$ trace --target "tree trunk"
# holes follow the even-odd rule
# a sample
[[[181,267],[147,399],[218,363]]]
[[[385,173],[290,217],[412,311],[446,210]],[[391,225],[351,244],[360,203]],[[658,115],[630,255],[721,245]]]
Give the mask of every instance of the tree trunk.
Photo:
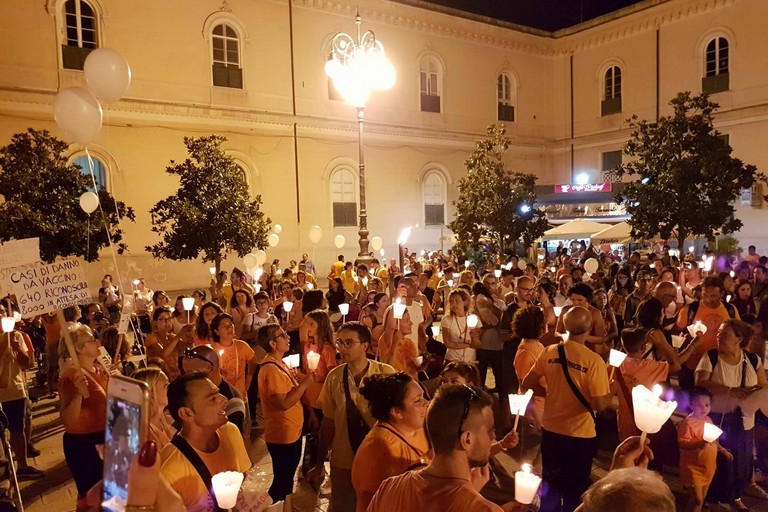
[[[687,252],[685,245],[685,240],[687,237],[687,232],[678,229],[678,249],[680,252],[680,259],[682,260]]]
[[[221,262],[222,260],[220,255],[221,254],[217,255],[214,261],[216,269],[216,275],[217,277],[221,269]]]

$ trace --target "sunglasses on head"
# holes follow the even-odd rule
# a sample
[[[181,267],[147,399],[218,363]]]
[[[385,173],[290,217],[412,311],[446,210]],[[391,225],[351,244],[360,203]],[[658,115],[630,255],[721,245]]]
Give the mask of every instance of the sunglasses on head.
[[[185,349],[182,356],[186,359],[196,359],[204,361],[211,365],[213,368],[214,363],[202,355],[198,353],[193,349]]]
[[[460,384],[469,392],[465,400],[465,407],[462,415],[460,421],[458,431],[458,436],[460,439],[463,432],[462,428],[465,421],[467,420],[473,400],[480,399],[479,395],[470,387],[464,384]]]

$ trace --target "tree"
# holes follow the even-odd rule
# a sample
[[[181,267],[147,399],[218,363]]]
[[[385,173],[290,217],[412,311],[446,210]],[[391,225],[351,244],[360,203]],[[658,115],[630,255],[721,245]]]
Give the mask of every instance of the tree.
[[[91,178],[81,173],[80,166],[68,162],[64,155],[70,145],[52,136],[48,131],[30,129],[26,132],[14,134],[9,145],[0,148],[0,193],[6,201],[0,205],[0,241],[35,237],[39,237],[41,260],[52,263],[57,257],[77,256],[89,261],[98,260],[100,250],[110,244],[105,227],[109,227],[112,240],[121,255],[127,248],[119,223],[117,210],[121,218],[133,221],[135,217],[133,210],[122,202],[115,200],[107,190],[99,190],[98,194],[103,214],[98,210],[89,216],[79,206],[79,197],[93,187]]]
[[[713,114],[720,106],[710,100],[706,94],[691,96],[690,91],[678,94],[670,103],[673,108],[673,115],[661,117],[657,122],[639,121],[636,115],[628,120],[633,131],[623,150],[631,159],[613,171],[618,178],[628,177],[634,180],[616,195],[616,203],[626,206],[633,237],[677,239],[680,249],[689,235],[711,237],[740,230],[742,223],[735,215],[734,201],[739,197],[742,189],[749,188],[758,180],[765,180],[765,176],[757,172],[756,167],[731,156],[732,149],[713,127]]]
[[[176,193],[156,203],[150,211],[153,221],[152,231],[162,236],[162,241],[145,249],[156,257],[180,261],[197,258],[202,252],[203,261],[214,262],[218,272],[223,258],[233,250],[241,257],[257,248],[265,248],[271,221],[260,208],[262,202],[260,194],[254,200],[250,199],[244,175],[232,157],[228,156],[220,147],[226,138],[215,135],[197,138],[185,137],[183,140],[190,157],[178,164],[171,160],[166,170],[168,174],[180,176],[180,187]]]
[[[536,175],[506,171],[502,158],[511,143],[504,126],[490,125],[487,129],[487,137],[477,141],[475,149],[465,162],[467,173],[458,183],[459,197],[452,203],[455,209],[455,219],[447,225],[457,236],[457,248],[465,251],[470,247],[476,247],[482,242],[488,243],[491,249],[501,253],[521,238],[527,246],[542,235],[547,226],[544,212],[533,206],[536,200],[535,187]]]

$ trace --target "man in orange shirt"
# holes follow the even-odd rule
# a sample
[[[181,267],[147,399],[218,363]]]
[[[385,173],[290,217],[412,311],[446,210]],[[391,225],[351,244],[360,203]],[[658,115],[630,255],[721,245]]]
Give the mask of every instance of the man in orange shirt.
[[[344,256],[339,254],[337,261],[332,264],[332,271],[335,277],[341,278],[343,272],[345,268]]]
[[[732,305],[722,302],[723,292],[723,283],[717,276],[708,276],[702,282],[702,299],[691,303],[683,307],[679,313],[676,326],[677,330],[689,336],[687,326],[694,324],[699,320],[706,328],[706,332],[701,336],[700,343],[693,353],[687,360],[679,372],[679,379],[680,387],[684,389],[690,389],[694,387],[694,373],[699,361],[706,352],[717,348],[717,333],[721,323],[730,318],[740,319],[738,312]]]
[[[548,488],[542,499],[541,511],[546,512],[572,512],[579,505],[581,495],[589,488],[592,462],[596,449],[595,411],[605,410],[610,404],[611,397],[606,366],[601,357],[584,345],[592,326],[592,314],[588,309],[575,305],[564,314],[564,325],[568,335],[568,341],[546,347],[520,386],[522,390],[532,389],[537,396],[546,396],[544,411],[541,449],[543,466],[543,478]],[[541,382],[542,376],[545,380],[546,390]]]
[[[462,385],[445,385],[438,390],[427,411],[426,426],[434,452],[434,457],[427,467],[387,479],[382,483],[368,507],[368,512],[436,510],[443,512],[495,512],[524,510],[525,506],[509,502],[503,509],[480,495],[479,491],[490,478],[488,466],[492,444],[496,441],[491,397],[480,389]]]

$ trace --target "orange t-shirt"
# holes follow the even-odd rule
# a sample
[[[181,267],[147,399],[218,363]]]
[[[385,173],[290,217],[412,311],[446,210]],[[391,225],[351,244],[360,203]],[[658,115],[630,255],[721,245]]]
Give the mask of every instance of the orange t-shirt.
[[[651,389],[655,384],[666,380],[669,374],[669,364],[665,361],[658,361],[647,359],[639,359],[627,357],[619,368],[631,401],[632,389],[639,384]],[[618,393],[619,406],[617,412],[617,421],[620,442],[631,436],[641,434],[636,426],[634,416],[629,407],[624,392],[620,388]],[[614,380],[618,379],[618,375],[614,375]]]
[[[685,363],[686,367],[694,371],[697,366],[699,361],[704,354],[709,351],[717,348],[717,343],[716,338],[719,327],[724,321],[730,318],[725,306],[721,303],[715,308],[707,307],[703,301],[700,301],[698,308],[691,324],[700,321],[706,326],[707,332],[702,336],[702,340],[700,344]],[[684,329],[687,334],[688,318],[688,313],[691,305],[686,305],[680,310],[676,324],[679,329]],[[735,311],[735,318],[740,318],[738,312],[739,311]]]
[[[86,378],[90,397],[82,399],[80,415],[77,424],[65,429],[66,433],[75,434],[86,434],[104,431],[106,423],[106,394],[109,376],[96,366],[96,371],[90,374],[94,379]],[[61,376],[59,384],[59,392],[62,399],[73,399],[77,393],[74,383],[74,378],[79,369],[70,366]]]
[[[704,423],[713,423],[709,417],[702,419],[689,417],[677,424],[678,441],[681,445],[680,450],[679,470],[681,483],[688,486],[705,486],[711,484],[717,465],[717,442],[709,443],[705,447],[696,449],[683,448],[683,443],[703,440]]]
[[[275,408],[269,398],[273,395],[287,394],[299,385],[296,381],[285,364],[270,354],[263,358],[258,377],[258,387],[264,419],[264,438],[267,443],[288,444],[295,442],[301,435],[303,426],[304,416],[302,404],[298,401],[285,411]]]
[[[42,323],[45,331],[46,343],[47,346],[58,345],[61,335],[61,326],[56,316],[43,315],[42,319]]]
[[[407,472],[401,475],[387,479],[380,486],[366,512],[419,511],[460,512],[503,512],[502,508],[483,497],[474,489],[469,481],[461,479],[440,479],[432,477],[421,470]]]
[[[517,350],[514,360],[514,366],[516,374],[521,383],[534,366],[536,361],[544,350],[544,345],[537,341],[535,342],[521,342]],[[543,420],[545,398],[540,396],[534,396],[529,406],[526,416],[532,417],[536,422],[539,426]],[[546,389],[546,382],[542,378],[542,384]]]
[[[241,340],[235,339],[232,345],[226,347],[212,340],[211,345],[219,356],[221,373],[223,377],[239,391],[243,396],[247,396],[246,381],[246,377],[247,363],[254,359],[255,353],[251,347],[245,342]]]
[[[334,347],[330,344],[326,343],[320,351],[320,359],[315,373],[316,379],[310,384],[305,393],[305,395],[310,406],[316,409],[322,409],[322,405],[317,402],[320,395],[325,380],[330,370],[336,366],[336,352]],[[310,372],[307,360],[307,355],[310,350],[317,352],[317,344],[308,345],[308,343],[304,348],[303,366],[306,373]]]
[[[416,344],[411,340],[407,338],[402,338],[397,345],[393,358],[389,363],[397,372],[401,371],[410,374],[415,373],[415,365],[414,360],[418,355]],[[383,335],[379,341],[379,345],[378,349],[380,355],[386,353],[390,350],[391,344],[386,341]]]
[[[558,354],[558,345],[552,345],[545,348],[537,360],[532,371],[546,379],[547,393],[544,412],[543,428],[553,433],[582,438],[591,438],[596,436],[595,424],[590,414],[574,394],[567,381]],[[568,361],[569,373],[573,381],[587,401],[594,397],[610,395],[607,367],[601,357],[582,344],[568,340],[564,345],[565,354]]]
[[[411,467],[420,463],[426,464],[429,447],[424,429],[419,429],[412,438],[407,438],[397,431],[393,426],[386,423],[379,422],[370,431],[360,446],[355,456],[352,469],[352,481],[357,497],[357,512],[366,512],[367,502],[376,492],[383,481],[390,477],[402,474]],[[363,500],[363,496],[367,496],[368,500]]]

